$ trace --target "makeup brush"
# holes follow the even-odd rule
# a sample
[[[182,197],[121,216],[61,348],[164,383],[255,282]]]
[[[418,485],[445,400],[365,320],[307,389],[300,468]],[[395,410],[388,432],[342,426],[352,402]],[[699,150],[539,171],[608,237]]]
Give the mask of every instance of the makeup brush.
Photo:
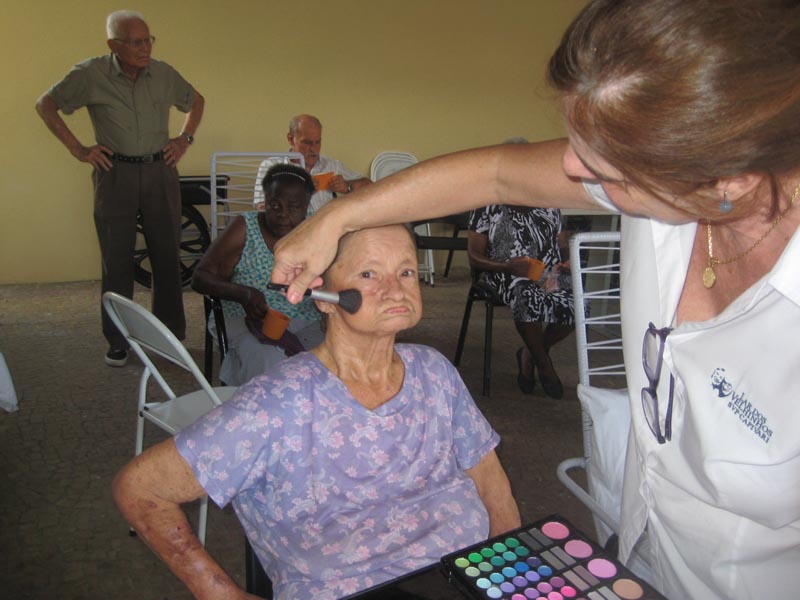
[[[307,289],[303,296],[310,296],[312,299],[319,300],[339,305],[342,309],[351,314],[355,314],[360,308],[362,301],[361,293],[356,289],[351,289],[335,292],[316,289]],[[268,283],[267,288],[274,291],[279,291],[286,292],[288,289],[288,285],[282,284]]]

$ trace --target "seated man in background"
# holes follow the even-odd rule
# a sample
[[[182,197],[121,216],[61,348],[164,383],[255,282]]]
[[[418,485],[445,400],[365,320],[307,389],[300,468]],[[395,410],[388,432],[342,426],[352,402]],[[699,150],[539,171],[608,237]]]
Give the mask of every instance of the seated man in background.
[[[206,598],[236,597],[236,585],[198,542],[178,505],[208,494],[221,507],[232,501],[250,542],[273,585],[276,600],[304,598],[334,600],[435,563],[446,554],[519,526],[521,518],[506,475],[495,452],[500,438],[480,412],[453,365],[435,349],[413,344],[395,344],[396,334],[417,325],[422,315],[415,242],[408,228],[398,225],[361,230],[342,238],[336,258],[322,279],[329,290],[359,289],[364,302],[354,315],[332,304],[317,302],[327,321],[325,340],[316,349],[291,357],[240,388],[233,398],[172,438],[146,451],[122,469],[113,483],[115,500],[129,523],[196,596]]]
[[[304,220],[314,188],[311,176],[299,166],[290,164],[276,164],[269,168],[262,180],[263,193],[266,200],[262,210],[237,216],[215,240],[199,262],[193,276],[192,287],[197,292],[218,297],[222,302],[229,347],[220,370],[220,379],[229,385],[237,386],[266,371],[268,367],[303,349],[311,349],[322,340],[318,310],[309,298],[295,306],[287,302],[283,294],[266,289],[274,262],[272,250],[277,241]],[[268,309],[282,312],[291,318],[288,329],[280,340],[272,342],[259,333]]]
[[[305,168],[311,173],[317,190],[312,197],[309,208],[309,217],[336,196],[344,195],[371,183],[371,180],[354,171],[349,170],[338,160],[321,155],[322,131],[322,124],[316,117],[304,114],[293,117],[289,123],[289,131],[287,136],[290,146],[289,150],[303,154],[305,162]]]
[[[309,115],[297,115],[290,120],[287,138],[290,144],[289,151],[303,154],[306,170],[312,175],[316,190],[311,199],[308,213],[309,217],[335,197],[347,194],[371,183],[371,180],[354,171],[350,170],[337,160],[320,154],[322,139],[322,124],[316,117]],[[257,180],[261,180],[269,167],[275,162],[269,159],[260,164]],[[261,192],[257,187],[253,205],[260,209],[264,200]]]

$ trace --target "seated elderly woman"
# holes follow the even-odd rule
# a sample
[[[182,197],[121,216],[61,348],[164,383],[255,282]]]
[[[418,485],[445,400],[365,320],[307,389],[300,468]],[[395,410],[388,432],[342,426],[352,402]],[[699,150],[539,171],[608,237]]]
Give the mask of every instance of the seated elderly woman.
[[[517,351],[518,384],[523,393],[532,393],[535,387],[534,366],[538,371],[543,390],[548,396],[558,399],[563,396],[563,386],[554,368],[548,351],[571,332],[574,321],[574,305],[569,269],[562,261],[559,240],[561,236],[561,210],[504,205],[492,205],[472,212],[468,242],[468,255],[471,267],[482,272],[480,276],[512,310],[515,326],[525,345]],[[535,259],[543,269],[538,280],[530,278],[531,259]]]
[[[314,186],[311,176],[302,168],[291,164],[276,164],[266,171],[262,185],[266,201],[262,210],[237,216],[208,249],[196,268],[191,287],[198,292],[219,297],[222,302],[229,347],[220,371],[220,379],[230,385],[240,385],[266,370],[271,365],[300,350],[316,346],[322,339],[318,312],[310,299],[295,305],[288,303],[283,294],[266,289],[274,263],[272,250],[276,242],[305,219]],[[273,342],[259,333],[268,308],[287,314],[291,319],[287,331],[280,340]]]
[[[332,304],[317,303],[328,322],[322,345],[287,359],[245,385],[229,401],[171,439],[149,449],[122,469],[114,481],[114,498],[131,525],[198,597],[235,597],[235,585],[193,535],[179,504],[208,494],[220,507],[232,502],[253,547],[273,583],[276,598],[336,599],[436,562],[443,555],[520,525],[519,513],[505,473],[494,450],[500,439],[480,412],[453,366],[439,352],[424,346],[394,343],[397,333],[418,324],[422,311],[414,240],[406,228],[398,225],[362,230],[342,238],[337,258],[322,278],[328,290],[358,289],[364,301],[354,315]]]

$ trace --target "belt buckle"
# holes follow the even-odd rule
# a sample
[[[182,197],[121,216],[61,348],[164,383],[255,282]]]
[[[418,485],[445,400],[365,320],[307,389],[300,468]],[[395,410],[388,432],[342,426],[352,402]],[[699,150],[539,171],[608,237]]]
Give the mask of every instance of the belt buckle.
[[[142,157],[142,162],[145,163],[153,163],[154,161],[154,155],[150,154]]]

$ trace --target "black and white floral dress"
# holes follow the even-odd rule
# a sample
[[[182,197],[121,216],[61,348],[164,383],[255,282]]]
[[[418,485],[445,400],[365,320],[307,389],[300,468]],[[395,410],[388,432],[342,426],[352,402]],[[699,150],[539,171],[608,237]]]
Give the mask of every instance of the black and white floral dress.
[[[545,270],[539,282],[505,273],[489,271],[481,273],[481,279],[490,285],[511,308],[515,321],[551,323],[570,325],[574,324],[574,305],[570,275],[557,267],[562,261],[557,239],[561,229],[561,212],[557,209],[545,209],[504,205],[492,205],[473,211],[470,220],[470,229],[488,236],[487,258],[502,263],[516,257],[533,257],[545,263]],[[546,291],[541,283],[557,278],[557,286],[551,291]]]

